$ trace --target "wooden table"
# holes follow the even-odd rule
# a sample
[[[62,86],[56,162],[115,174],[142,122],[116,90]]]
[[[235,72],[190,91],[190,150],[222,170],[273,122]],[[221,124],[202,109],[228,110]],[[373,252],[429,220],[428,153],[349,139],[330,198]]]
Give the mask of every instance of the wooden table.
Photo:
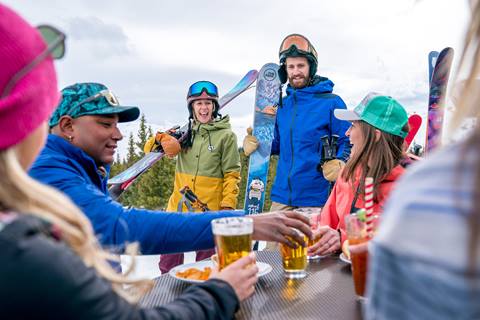
[[[239,319],[361,319],[361,306],[356,302],[350,266],[340,261],[337,256],[326,257],[316,262],[310,262],[307,271],[307,276],[303,279],[285,279],[283,272],[280,254],[277,252],[259,251],[256,260],[268,263],[274,268],[270,273],[260,278],[254,295],[242,303],[240,308],[235,317]],[[155,288],[139,302],[143,306],[151,307],[167,303],[179,296],[190,284],[175,279],[166,274],[155,279]]]

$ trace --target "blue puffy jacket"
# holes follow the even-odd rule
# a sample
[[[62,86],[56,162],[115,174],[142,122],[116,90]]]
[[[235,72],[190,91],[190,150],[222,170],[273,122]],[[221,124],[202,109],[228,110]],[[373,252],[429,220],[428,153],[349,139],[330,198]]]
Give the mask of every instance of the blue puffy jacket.
[[[215,218],[226,216],[239,216],[243,213],[228,211],[223,211],[216,213],[192,214],[168,213],[138,209],[126,209],[119,203],[113,200],[108,194],[107,185],[108,173],[106,179],[100,174],[94,160],[82,150],[60,137],[53,135],[49,135],[46,145],[30,170],[30,174],[33,178],[58,189],[68,195],[83,211],[90,220],[102,245],[112,245],[121,248],[127,242],[139,241],[141,248],[141,253],[147,254],[172,253],[206,249],[214,247],[210,221]]]
[[[291,206],[323,206],[327,200],[329,183],[316,168],[321,160],[322,145],[321,136],[339,135],[337,158],[346,161],[350,153],[350,143],[345,134],[351,123],[339,120],[333,114],[334,108],[346,109],[345,103],[340,97],[332,93],[334,83],[327,78],[315,76],[314,84],[301,89],[295,89],[290,86],[286,89],[287,95],[283,100],[282,106],[278,108],[276,117],[275,136],[272,145],[272,154],[279,154],[275,181],[272,188],[271,199],[276,202]]]

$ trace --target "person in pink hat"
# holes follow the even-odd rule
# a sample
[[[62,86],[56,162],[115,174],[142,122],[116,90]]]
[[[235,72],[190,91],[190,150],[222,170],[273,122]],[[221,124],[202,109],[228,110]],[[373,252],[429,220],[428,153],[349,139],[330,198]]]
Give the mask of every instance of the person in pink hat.
[[[136,298],[122,290],[124,284],[131,284],[137,287],[140,293],[152,286],[150,281],[128,280],[114,271],[105,257],[110,256],[100,248],[88,218],[63,194],[30,178],[26,172],[45,143],[48,128],[47,120],[59,101],[56,76],[52,57],[63,57],[65,35],[51,26],[42,26],[37,30],[6,6],[0,4],[0,244],[0,312],[2,319],[202,319],[231,319],[238,307],[239,302],[253,294],[258,272],[254,256],[247,256],[237,261],[201,284],[188,288],[180,298],[166,305],[151,309],[143,309],[131,303]]]

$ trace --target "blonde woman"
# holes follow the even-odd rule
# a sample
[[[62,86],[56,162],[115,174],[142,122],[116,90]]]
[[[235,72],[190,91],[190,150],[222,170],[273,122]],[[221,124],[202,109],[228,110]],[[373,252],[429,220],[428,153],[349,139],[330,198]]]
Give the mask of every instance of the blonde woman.
[[[257,280],[257,266],[245,268],[254,262],[254,256],[249,256],[241,259],[199,286],[192,286],[179,298],[170,304],[153,309],[142,309],[128,302],[132,298],[121,290],[121,284],[129,283],[144,289],[151,284],[145,281],[128,281],[121,275],[115,273],[106,260],[110,255],[100,249],[89,221],[68,198],[51,188],[36,182],[25,173],[45,143],[48,118],[59,100],[56,78],[52,56],[62,56],[64,49],[64,35],[56,29],[43,26],[42,31],[47,44],[38,32],[14,12],[0,3],[0,241],[0,307],[2,318],[15,319],[181,319],[231,319],[238,306],[239,302],[252,294]]]

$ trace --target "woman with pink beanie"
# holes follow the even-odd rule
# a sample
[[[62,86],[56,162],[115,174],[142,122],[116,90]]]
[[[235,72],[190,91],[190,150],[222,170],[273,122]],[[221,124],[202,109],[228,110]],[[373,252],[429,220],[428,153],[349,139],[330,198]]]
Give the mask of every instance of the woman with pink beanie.
[[[131,284],[140,289],[132,291],[143,293],[151,286],[152,282],[127,280],[124,276],[115,273],[106,259],[110,255],[100,248],[89,221],[79,209],[63,194],[30,178],[26,172],[45,143],[48,118],[59,102],[56,76],[52,58],[63,56],[65,35],[50,26],[42,26],[39,32],[6,6],[0,4],[0,215],[0,313],[2,318],[15,319],[179,319],[229,319],[233,317],[240,301],[253,294],[258,267],[244,268],[254,262],[254,256],[244,257],[200,285],[189,287],[181,297],[167,305],[151,309],[142,309],[130,303],[135,297],[122,290],[124,284]]]

